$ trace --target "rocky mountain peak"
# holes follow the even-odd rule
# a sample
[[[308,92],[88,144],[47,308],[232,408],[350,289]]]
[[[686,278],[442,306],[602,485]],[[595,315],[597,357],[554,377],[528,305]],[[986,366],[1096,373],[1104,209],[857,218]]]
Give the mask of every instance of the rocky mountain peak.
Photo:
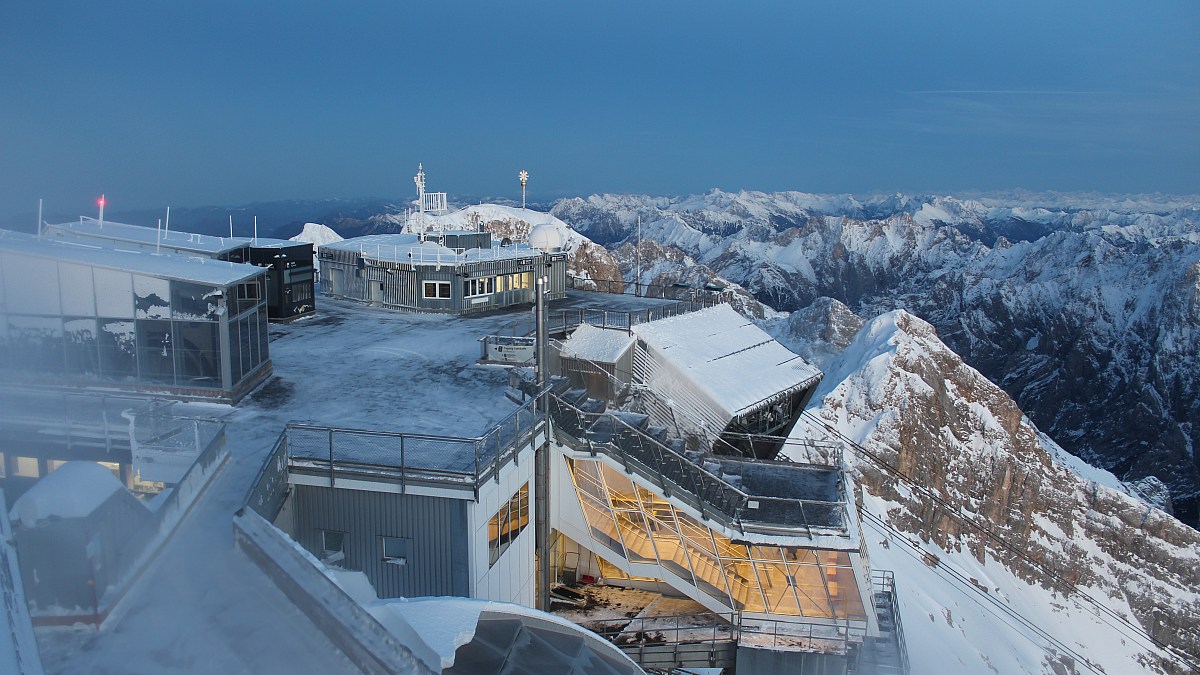
[[[1076,462],[1036,429],[1010,397],[941,342],[933,325],[901,309],[867,321],[826,375],[814,414],[889,466],[888,471],[862,453],[850,453],[852,470],[864,490],[864,505],[885,504],[878,517],[949,556],[962,555],[976,568],[1011,575],[1010,595],[1053,594],[1067,623],[1076,622],[1067,633],[1086,649],[1091,641],[1115,640],[1112,626],[1097,620],[1089,598],[1096,598],[1161,641],[1179,648],[1196,660],[1200,652],[1200,533],[1125,492],[1118,482]],[[1131,642],[1125,654],[1104,667],[1109,672],[1128,671],[1132,664],[1149,664],[1157,672],[1182,672],[1168,652]],[[986,638],[963,629],[955,638],[970,642]],[[872,550],[873,558],[890,555]]]

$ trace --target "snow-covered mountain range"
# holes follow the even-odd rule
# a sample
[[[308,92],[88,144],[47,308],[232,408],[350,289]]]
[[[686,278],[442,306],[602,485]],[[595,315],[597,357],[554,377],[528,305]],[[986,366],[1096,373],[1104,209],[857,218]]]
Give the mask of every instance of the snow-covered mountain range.
[[[862,516],[873,566],[895,570],[913,672],[1028,673],[1115,672],[1190,672],[1183,660],[1196,660],[1200,647],[1200,533],[1130,495],[1112,476],[1080,462],[1036,429],[1010,397],[943,344],[930,324],[900,309],[863,323],[838,302],[826,299],[792,323],[781,338],[824,365],[827,373],[815,405],[796,433],[840,435],[854,449],[846,456],[862,490]]]
[[[887,195],[866,199],[798,193],[714,192],[678,199],[620,194],[561,200],[551,212],[594,240],[614,248],[632,241],[640,217],[642,241],[654,241],[661,253],[648,250],[641,261],[661,275],[674,257],[680,274],[696,266],[739,285],[771,308],[784,311],[802,309],[820,297],[836,298],[865,318],[900,307],[931,322],[952,349],[1009,393],[1036,424],[1065,448],[1153,494],[1158,480],[1169,486],[1175,514],[1193,526],[1200,525],[1200,456],[1200,295],[1200,198],[1122,197],[1017,194],[976,198]],[[620,255],[627,281],[636,275],[626,255]]]

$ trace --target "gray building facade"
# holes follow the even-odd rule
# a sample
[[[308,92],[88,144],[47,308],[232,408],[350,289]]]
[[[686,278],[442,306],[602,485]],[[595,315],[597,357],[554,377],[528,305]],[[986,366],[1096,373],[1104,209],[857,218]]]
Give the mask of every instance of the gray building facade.
[[[371,235],[320,246],[320,286],[323,294],[388,307],[427,312],[469,314],[534,302],[536,278],[540,275],[548,277],[548,299],[560,299],[566,296],[567,253],[542,253],[523,244],[493,245],[489,232],[441,232],[424,239],[410,234]]]

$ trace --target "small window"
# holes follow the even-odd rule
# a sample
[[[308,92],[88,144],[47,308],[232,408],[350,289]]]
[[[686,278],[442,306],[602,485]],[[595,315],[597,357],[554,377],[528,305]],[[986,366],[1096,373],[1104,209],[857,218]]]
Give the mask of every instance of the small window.
[[[400,565],[406,565],[408,560],[411,540],[407,538],[390,537],[384,536],[381,538],[382,559],[389,564]]]
[[[427,281],[423,283],[423,297],[426,299],[451,299],[451,284],[447,281]]]
[[[321,561],[329,564],[339,563],[345,559],[345,532],[328,530],[320,530],[321,535],[320,540],[322,550]]]

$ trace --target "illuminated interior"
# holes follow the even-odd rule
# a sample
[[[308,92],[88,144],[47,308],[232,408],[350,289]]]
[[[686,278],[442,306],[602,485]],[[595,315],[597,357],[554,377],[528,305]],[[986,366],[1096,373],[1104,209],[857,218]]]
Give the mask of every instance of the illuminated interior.
[[[632,563],[656,564],[734,610],[816,618],[864,620],[866,615],[848,553],[792,547],[736,544],[678,509],[654,493],[634,484],[628,477],[598,461],[575,460],[571,469],[579,501],[594,539],[601,546]]]
[[[489,537],[489,567],[495,563],[529,522],[529,488],[527,482],[508,500],[504,503],[496,514],[491,517],[488,527]]]

